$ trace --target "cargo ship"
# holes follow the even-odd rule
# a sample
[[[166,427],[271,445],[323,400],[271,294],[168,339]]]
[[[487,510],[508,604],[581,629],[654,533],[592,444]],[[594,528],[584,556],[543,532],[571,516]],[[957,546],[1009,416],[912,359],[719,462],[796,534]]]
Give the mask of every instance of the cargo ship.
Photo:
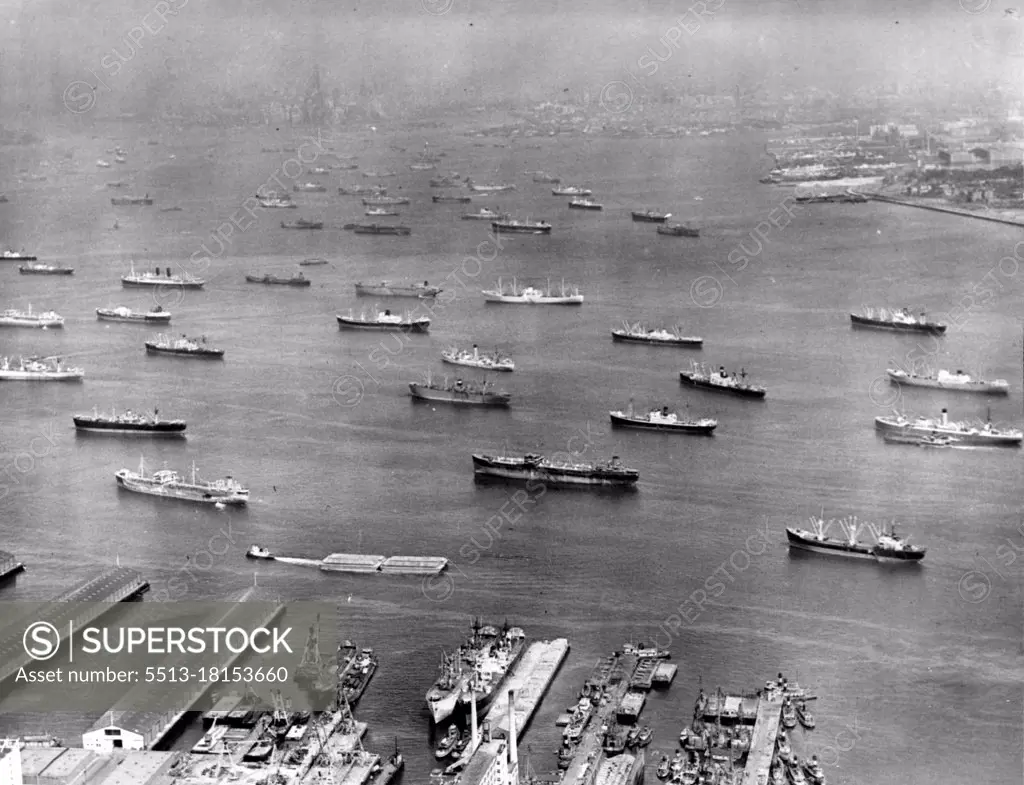
[[[443,655],[441,674],[426,694],[426,701],[434,723],[439,724],[454,716],[465,716],[469,710],[475,696],[477,712],[485,714],[492,700],[496,696],[525,649],[526,637],[522,629],[508,626],[507,621],[500,630],[492,625],[481,625],[478,619],[473,621],[471,638],[451,655]]]
[[[762,399],[766,397],[766,388],[746,383],[747,373],[742,368],[740,374],[729,375],[722,365],[717,372],[709,372],[702,364],[692,363],[690,371],[680,371],[680,382],[704,389],[736,395],[742,397],[749,397]]]
[[[673,214],[650,210],[644,211],[631,211],[632,222],[640,222],[664,224]]]
[[[12,358],[4,357],[0,360],[0,380],[23,381],[81,381],[84,377],[84,369],[64,366],[62,358],[19,358],[16,362]]]
[[[467,186],[471,191],[487,193],[493,193],[511,191],[516,190],[516,186],[512,184],[478,185],[471,179],[467,179]]]
[[[452,176],[445,176],[438,178],[431,178],[428,185],[433,188],[449,188],[461,186],[461,184],[457,178]]]
[[[916,436],[944,436],[956,438],[961,446],[1020,446],[1024,438],[1024,434],[1019,430],[994,428],[990,422],[976,425],[965,422],[949,421],[946,408],[941,410],[941,419],[928,418],[920,416],[913,420],[909,420],[901,414],[895,413],[891,416],[880,416],[875,418],[875,428],[884,433],[895,433]]]
[[[15,327],[40,328],[46,329],[51,328],[63,328],[65,319],[53,311],[38,313],[33,312],[30,304],[27,310],[10,309],[0,312],[0,326]]]
[[[690,227],[680,224],[668,224],[666,225],[660,225],[656,227],[656,233],[663,235],[681,237],[689,237],[694,238],[699,237],[699,229],[694,227]]]
[[[410,199],[406,197],[397,197],[380,194],[361,199],[363,206],[387,206],[410,205]]]
[[[461,216],[462,220],[474,220],[505,221],[509,219],[509,214],[499,212],[482,206],[477,213],[468,213]]]
[[[276,195],[257,195],[256,197],[258,202],[261,207],[271,209],[275,208],[280,209],[297,209],[298,205],[292,199],[288,194],[280,196]]]
[[[533,172],[533,182],[536,183],[552,184],[556,185],[561,182],[561,178],[559,177],[548,174],[542,171]]]
[[[622,329],[612,330],[613,341],[650,344],[655,345],[690,347],[701,347],[703,342],[701,337],[686,336],[682,334],[678,325],[671,330],[660,328],[653,329],[644,327],[640,322],[632,325],[624,322]]]
[[[948,326],[942,323],[928,321],[924,312],[918,317],[913,315],[907,307],[897,311],[885,309],[864,308],[861,314],[850,313],[851,322],[854,326],[899,331],[924,332],[934,334],[944,334]]]
[[[632,400],[626,411],[615,411],[609,412],[611,420],[613,426],[636,429],[712,435],[718,424],[716,420],[709,418],[702,418],[698,420],[680,419],[677,414],[669,411],[669,406],[664,406],[661,410],[653,409],[644,415],[638,415],[634,413]]]
[[[510,405],[511,395],[503,391],[492,391],[488,382],[476,383],[472,381],[467,382],[460,379],[450,382],[446,379],[442,382],[433,381],[429,376],[425,384],[409,383],[410,395],[415,399],[463,405],[494,406],[505,407]]]
[[[74,272],[74,268],[66,267],[57,265],[39,264],[30,264],[28,265],[19,266],[19,273],[24,274],[49,275],[72,275]]]
[[[369,319],[364,314],[360,314],[359,318],[355,318],[350,310],[348,317],[340,315],[336,316],[340,329],[357,329],[383,331],[427,332],[430,324],[430,319],[426,317],[412,318],[408,315],[403,317],[386,310]]]
[[[311,285],[311,281],[305,277],[302,273],[287,278],[266,274],[261,276],[249,274],[245,276],[247,282],[271,285],[281,285],[297,287],[307,287]]]
[[[134,196],[112,197],[110,202],[114,206],[151,206],[154,200],[147,195],[140,197]]]
[[[73,415],[73,421],[77,430],[98,433],[179,436],[183,436],[187,426],[185,420],[171,419],[160,419],[158,409],[154,409],[153,414],[135,414],[131,410],[118,414],[113,411],[108,415],[101,414],[94,408],[94,413]]]
[[[920,376],[914,373],[909,373],[901,369],[887,369],[887,374],[892,382],[901,385],[985,394],[1002,395],[1008,394],[1008,382],[1002,379],[990,380],[975,379],[958,369],[955,373],[940,369],[937,373]]]
[[[433,203],[470,203],[473,199],[469,196],[464,196],[434,195],[431,197]]]
[[[423,299],[435,297],[443,291],[441,287],[429,285],[428,281],[418,284],[400,285],[391,283],[387,281],[383,281],[378,284],[364,283],[360,282],[355,284],[356,294],[360,296],[403,297],[413,297]]]
[[[126,468],[116,471],[115,477],[119,487],[129,491],[143,494],[203,503],[231,505],[246,505],[249,498],[249,490],[244,488],[230,476],[210,482],[197,478],[195,465],[193,462],[191,480],[186,480],[176,472],[169,470],[161,470],[147,477],[142,459],[137,473]]]
[[[397,173],[392,171],[381,171],[370,170],[362,172],[362,176],[366,178],[384,178],[397,176]]]
[[[327,191],[326,186],[315,182],[305,182],[307,183],[297,184],[293,186],[293,192],[323,193]]]
[[[353,651],[348,660],[348,666],[344,671],[340,687],[343,703],[347,703],[350,708],[357,703],[365,691],[379,664],[372,648],[363,648],[357,655]]]
[[[556,188],[552,189],[552,195],[559,196],[572,196],[587,197],[592,195],[592,190],[576,186],[561,186]]]
[[[7,261],[37,261],[37,256],[28,254],[25,253],[24,248],[20,251],[16,251],[12,249],[7,249],[0,256],[0,260]]]
[[[569,209],[574,209],[595,211],[599,211],[603,210],[603,205],[592,200],[583,198],[575,198],[570,201],[568,205]]]
[[[342,186],[338,188],[339,195],[364,195],[376,197],[382,197],[387,195],[387,189],[380,186],[369,186],[355,185],[353,186]]]
[[[411,228],[405,226],[370,224],[357,224],[352,227],[352,231],[356,234],[390,235],[401,236],[411,235]]]
[[[550,234],[552,230],[552,225],[543,221],[536,221],[512,219],[504,219],[492,221],[492,227],[496,232],[534,234]]]
[[[171,313],[165,311],[158,305],[150,312],[138,312],[122,306],[111,309],[100,308],[96,309],[98,320],[135,323],[168,324],[171,319]]]
[[[528,453],[522,458],[473,454],[474,473],[477,478],[498,478],[506,480],[536,481],[544,485],[559,486],[587,486],[634,487],[638,481],[639,472],[622,465],[617,456],[613,456],[610,461],[597,464],[557,461],[545,458],[541,454]]]
[[[436,169],[436,164],[432,163],[414,163],[409,165],[409,169],[413,171],[431,171]]]
[[[461,350],[456,347],[450,347],[442,352],[442,361],[449,364],[478,368],[484,370],[511,372],[515,369],[514,362],[511,358],[501,356],[497,353],[479,353],[478,345],[474,344],[471,350]]]
[[[369,207],[364,210],[364,216],[375,217],[397,217],[401,214],[396,210],[380,207]]]
[[[875,536],[876,542],[872,544],[858,543],[858,534],[863,525],[857,524],[856,519],[830,520],[826,522],[823,518],[811,517],[811,530],[787,527],[786,532],[790,548],[831,555],[884,561],[917,562],[924,558],[927,549],[909,544],[908,539],[897,536],[894,523],[888,532],[883,530],[876,532],[877,527],[867,524],[869,528]],[[838,524],[846,536],[839,538],[826,536],[831,524]]]
[[[126,287],[170,287],[184,289],[200,289],[206,284],[204,280],[186,273],[182,275],[172,275],[170,267],[166,268],[166,275],[160,275],[160,268],[156,267],[154,272],[135,272],[133,262],[129,273],[121,277],[122,285]]]
[[[324,227],[324,222],[305,219],[299,219],[293,222],[281,222],[281,228],[297,230],[322,230]]]
[[[559,293],[552,293],[549,280],[547,291],[532,287],[519,288],[514,278],[511,290],[506,292],[500,277],[495,290],[483,290],[482,293],[486,303],[517,304],[563,305],[579,305],[583,303],[584,297],[575,286],[566,287],[563,279]]]
[[[317,266],[326,265],[330,263],[327,259],[319,258],[308,258],[303,260],[298,263],[301,266]]]
[[[223,349],[218,349],[207,346],[205,336],[195,339],[183,335],[179,338],[172,338],[167,335],[161,334],[154,340],[144,342],[148,354],[162,354],[191,357],[196,357],[204,359],[222,359],[225,353]]]

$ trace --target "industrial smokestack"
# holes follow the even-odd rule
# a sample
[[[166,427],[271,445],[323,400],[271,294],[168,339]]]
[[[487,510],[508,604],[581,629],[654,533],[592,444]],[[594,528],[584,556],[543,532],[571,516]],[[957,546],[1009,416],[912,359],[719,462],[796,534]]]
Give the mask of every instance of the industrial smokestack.
[[[509,768],[511,772],[516,769],[518,760],[517,749],[517,732],[515,720],[514,690],[508,690],[508,714],[509,730]]]
[[[475,690],[471,690],[471,730],[472,740],[470,750],[474,751],[478,748],[480,740],[479,735],[477,717],[477,706],[475,696]]]

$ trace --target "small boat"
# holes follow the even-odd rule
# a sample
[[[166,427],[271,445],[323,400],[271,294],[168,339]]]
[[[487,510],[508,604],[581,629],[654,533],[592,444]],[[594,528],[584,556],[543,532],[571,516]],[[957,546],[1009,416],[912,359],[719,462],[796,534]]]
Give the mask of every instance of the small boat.
[[[113,411],[108,415],[100,414],[96,408],[93,413],[73,415],[73,421],[77,431],[122,435],[126,434],[150,436],[183,436],[187,426],[186,421],[178,419],[160,419],[158,409],[154,409],[153,414],[136,414],[129,410],[120,414]]]
[[[471,381],[466,382],[459,378],[449,384],[447,378],[442,382],[431,381],[429,374],[425,384],[409,383],[410,395],[415,399],[464,405],[495,406],[505,407],[510,405],[511,396],[508,392],[491,390],[488,382],[476,383]]]
[[[414,297],[422,299],[435,297],[443,291],[441,287],[429,285],[429,281],[425,281],[421,284],[401,285],[392,284],[387,281],[383,281],[378,284],[373,284],[360,282],[355,284],[356,296],[367,296]]]
[[[272,554],[270,550],[256,544],[251,545],[246,553],[246,558],[266,560],[272,560],[275,558]]]
[[[816,724],[814,716],[808,708],[805,701],[800,700],[796,705],[796,712],[799,723],[806,729],[813,729]]]
[[[923,311],[919,317],[912,314],[908,308],[895,311],[884,309],[865,308],[861,313],[851,313],[850,316],[853,326],[900,331],[924,332],[934,334],[944,334],[947,328],[945,324],[929,321]]]
[[[683,336],[678,326],[670,330],[662,328],[653,329],[643,327],[641,323],[630,325],[624,321],[622,329],[612,330],[613,341],[624,342],[641,343],[655,345],[686,347],[701,347],[704,340],[700,337]]]
[[[296,209],[298,206],[288,194],[279,196],[277,195],[257,195],[256,197],[258,202],[261,207],[271,209]]]
[[[539,234],[550,234],[552,229],[552,225],[544,221],[536,221],[513,219],[501,219],[493,221],[491,225],[495,232],[512,233]]]
[[[675,413],[670,413],[667,405],[660,410],[654,409],[644,416],[634,415],[631,401],[629,408],[626,412],[618,411],[610,412],[611,422],[613,426],[637,429],[665,431],[711,435],[717,426],[717,421],[709,418],[704,418],[697,420],[680,419]]]
[[[157,306],[150,312],[137,312],[121,305],[112,309],[97,308],[96,312],[99,320],[121,322],[167,324],[171,319],[171,313],[164,311],[161,306]]]
[[[509,216],[507,213],[501,213],[482,206],[477,213],[462,214],[462,220],[488,220],[492,221],[496,220],[500,221],[507,220]]]
[[[632,211],[631,215],[633,222],[642,222],[663,224],[671,217],[671,213],[665,213],[652,210],[644,211]]]
[[[442,358],[443,362],[450,364],[478,368],[484,370],[510,372],[514,370],[514,361],[510,358],[500,356],[496,353],[490,354],[481,354],[475,343],[471,350],[461,350],[456,347],[450,347],[442,352]]]
[[[636,644],[628,643],[623,646],[623,652],[639,659],[671,659],[671,652],[666,649],[659,649],[655,647],[649,647],[642,644]]]
[[[549,281],[547,291],[532,287],[519,288],[514,280],[510,291],[506,293],[500,278],[495,290],[482,290],[486,303],[517,304],[566,305],[579,305],[583,303],[584,297],[575,286],[567,288],[563,280],[559,293],[552,293]]]
[[[552,189],[552,195],[561,196],[574,196],[587,197],[592,195],[592,191],[583,187],[573,186],[562,186]]]
[[[671,774],[671,763],[668,757],[663,755],[662,760],[661,760],[657,769],[657,778],[660,780],[667,780]]]
[[[41,264],[23,265],[18,268],[20,274],[51,275],[72,275],[74,272],[74,268],[55,265]]]
[[[147,194],[142,197],[133,196],[115,197],[111,198],[111,204],[114,206],[151,206],[153,203],[153,199]]]
[[[32,312],[31,304],[26,311],[15,309],[9,309],[0,313],[0,326],[38,328],[63,328],[65,319],[53,311],[38,313]]]
[[[364,215],[368,216],[391,217],[396,217],[401,214],[397,211],[384,208],[369,207],[364,211]]]
[[[603,205],[589,199],[581,198],[577,198],[570,201],[568,207],[571,209],[575,209],[597,211],[603,210]]]
[[[305,183],[293,185],[293,192],[323,193],[327,191],[327,187],[319,183],[313,182],[307,182]]]
[[[808,779],[815,785],[824,785],[825,781],[825,775],[819,763],[816,755],[812,755],[811,759],[803,762],[802,767]]]
[[[23,249],[20,251],[16,251],[12,249],[6,249],[0,256],[0,260],[7,261],[26,261],[33,262],[37,261],[37,256],[26,254]]]
[[[639,731],[637,742],[639,747],[644,748],[649,745],[653,738],[653,731],[649,726],[645,726]]]
[[[437,203],[470,203],[473,198],[467,196],[432,195],[432,202]]]
[[[201,289],[206,282],[187,273],[181,275],[172,275],[170,267],[166,268],[166,275],[160,275],[160,268],[156,267],[154,272],[135,272],[133,262],[129,274],[121,276],[122,286],[127,287],[167,287],[185,289]]]
[[[686,237],[694,238],[699,236],[699,229],[679,224],[670,224],[666,225],[660,225],[656,227],[656,233],[669,236]]]
[[[920,435],[897,433],[884,433],[883,438],[886,443],[897,444],[907,444],[922,447],[935,447],[940,448],[947,447],[951,447],[959,444],[959,439],[947,436],[927,435]]]
[[[875,418],[875,428],[881,432],[915,436],[946,436],[956,438],[963,446],[1021,446],[1024,436],[1020,430],[994,428],[989,420],[983,424],[949,421],[947,409],[942,409],[940,419],[928,418],[921,416],[912,421],[897,412],[891,416],[880,416]]]
[[[382,225],[374,223],[375,224],[359,224],[353,225],[352,230],[355,234],[389,235],[406,236],[411,234],[411,228],[405,226],[393,225]]]
[[[100,168],[110,168],[112,164],[102,159],[98,159],[96,162],[96,166]]]
[[[363,206],[397,206],[410,204],[410,199],[406,197],[396,197],[381,195],[367,197],[362,199]]]
[[[798,722],[795,710],[792,701],[788,699],[784,701],[782,709],[782,724],[787,729],[791,729],[796,727]]]
[[[81,381],[84,377],[84,369],[64,366],[62,358],[20,358],[16,363],[12,358],[4,357],[0,360],[0,380],[21,381]]]
[[[309,258],[303,260],[298,263],[301,266],[315,266],[326,265],[330,263],[327,259],[319,258]]]
[[[324,227],[324,222],[320,221],[314,221],[301,218],[294,222],[282,222],[281,227],[285,229],[310,230],[322,230]]]
[[[207,346],[205,336],[195,339],[183,335],[179,338],[172,338],[167,335],[161,334],[154,340],[148,341],[144,344],[148,354],[161,354],[210,359],[222,359],[224,355],[224,350]]]
[[[124,153],[120,153],[115,156],[115,162],[120,164],[127,163],[127,157]]]
[[[386,331],[427,332],[430,324],[430,319],[426,317],[412,318],[408,316],[403,317],[393,313],[389,310],[377,313],[374,317],[367,319],[364,313],[359,318],[355,318],[350,311],[348,316],[337,315],[336,318],[340,329],[356,329]]]
[[[747,373],[742,368],[739,375],[727,373],[723,365],[718,371],[710,372],[702,365],[692,363],[690,371],[680,371],[680,382],[704,389],[731,394],[743,397],[758,398],[762,399],[766,397],[766,388],[759,386],[746,383]]]
[[[455,725],[451,725],[446,734],[439,743],[435,751],[435,758],[440,759],[448,757],[454,750],[460,739],[460,734],[458,729]]]
[[[954,374],[946,370],[940,370],[935,374],[929,374],[921,376],[899,369],[886,369],[889,378],[894,384],[975,393],[1004,395],[1008,394],[1008,382],[1002,379],[990,380],[975,379],[958,369]]]
[[[297,287],[307,287],[311,285],[311,281],[305,277],[301,272],[289,278],[287,278],[266,274],[261,276],[249,274],[245,276],[247,282],[274,285],[283,285]]]

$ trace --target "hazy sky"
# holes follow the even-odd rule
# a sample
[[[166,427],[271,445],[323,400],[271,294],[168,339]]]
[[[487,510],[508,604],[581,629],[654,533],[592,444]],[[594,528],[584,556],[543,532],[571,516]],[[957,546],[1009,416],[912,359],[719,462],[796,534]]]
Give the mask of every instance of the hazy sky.
[[[863,0],[815,0],[668,2],[593,2],[589,0],[381,0],[374,2],[179,0],[86,0],[1,0],[2,101],[54,106],[69,80],[100,81],[128,109],[180,98],[214,96],[228,89],[244,96],[299,90],[307,81],[314,63],[320,64],[326,87],[351,91],[368,82],[387,93],[454,100],[459,97],[555,97],[565,90],[596,93],[610,80],[632,80],[643,88],[695,86],[697,91],[764,85],[786,90],[811,85],[838,91],[880,83],[978,86],[990,79],[1020,86],[1024,73],[1024,23],[1013,6],[988,0],[953,0],[893,4]]]

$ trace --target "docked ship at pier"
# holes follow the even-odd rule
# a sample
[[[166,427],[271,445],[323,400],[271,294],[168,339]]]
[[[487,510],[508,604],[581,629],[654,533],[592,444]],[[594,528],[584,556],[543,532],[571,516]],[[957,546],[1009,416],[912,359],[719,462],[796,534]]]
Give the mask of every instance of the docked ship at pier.
[[[115,473],[116,482],[120,488],[142,494],[202,503],[232,505],[246,505],[249,498],[249,490],[244,488],[230,476],[212,481],[206,481],[197,477],[196,467],[193,462],[190,480],[173,471],[164,469],[147,476],[142,459],[137,472],[124,468]]]
[[[940,419],[919,416],[912,421],[896,411],[892,416],[880,416],[875,418],[875,428],[886,434],[894,434],[928,437],[951,437],[957,441],[957,446],[1020,446],[1024,438],[1022,431],[1014,429],[1003,429],[993,426],[988,419],[983,423],[958,422],[949,420],[947,409],[942,409]]]
[[[646,327],[639,322],[632,324],[623,321],[623,328],[612,330],[613,341],[640,343],[655,345],[687,347],[701,347],[704,340],[700,337],[683,335],[681,329],[677,326],[671,329]]]
[[[53,328],[63,328],[65,319],[54,311],[40,312],[33,312],[30,304],[27,310],[8,309],[0,313],[0,326],[13,327],[40,328],[44,329]]]
[[[1009,385],[1007,381],[1002,379],[988,380],[974,378],[958,369],[955,373],[942,369],[935,373],[920,375],[900,369],[887,369],[887,375],[893,383],[901,385],[964,392],[995,395],[1006,395],[1009,391]]]
[[[443,655],[440,676],[426,693],[426,702],[434,723],[439,724],[451,717],[466,717],[475,698],[477,712],[485,712],[501,688],[525,649],[526,637],[522,628],[508,626],[507,621],[500,629],[491,625],[483,625],[475,618],[470,638],[453,653]]]
[[[895,523],[891,524],[888,531],[869,522],[858,523],[857,518],[831,519],[827,521],[822,517],[811,516],[809,529],[798,529],[790,526],[786,530],[789,547],[829,555],[882,561],[917,562],[925,557],[926,548],[910,544],[908,538],[897,536]],[[874,540],[872,544],[861,542],[859,535],[865,528],[870,532]],[[843,531],[843,537],[828,537],[828,530],[834,524]]]
[[[446,377],[442,383],[428,377],[425,383],[409,383],[410,395],[416,399],[464,405],[492,406],[505,407],[510,405],[511,395],[504,391],[493,390],[489,382],[477,382],[458,379],[450,383]]]
[[[73,415],[73,421],[78,431],[115,434],[132,434],[150,436],[183,436],[187,426],[185,420],[175,419],[160,419],[158,409],[154,409],[153,414],[136,414],[130,410],[117,414],[114,410],[108,415],[99,413],[95,407],[93,413]]]
[[[575,286],[566,287],[563,279],[560,289],[553,292],[549,280],[546,290],[530,286],[520,288],[514,278],[510,291],[506,291],[500,277],[494,290],[483,290],[482,293],[486,303],[554,305],[579,305],[583,303],[584,297]]]
[[[929,321],[923,311],[918,317],[911,313],[909,309],[891,310],[883,308],[864,308],[861,313],[850,313],[851,322],[854,326],[898,331],[921,332],[936,334],[944,334],[947,328],[946,324]]]
[[[602,487],[633,488],[638,481],[640,472],[622,465],[618,456],[613,456],[609,461],[601,463],[585,463],[566,460],[554,460],[535,453],[528,453],[522,457],[494,456],[482,454],[473,454],[474,476],[478,479],[494,479],[533,482],[555,487],[593,486]]]
[[[747,374],[742,368],[739,374],[729,374],[722,365],[717,371],[709,371],[704,365],[693,362],[689,371],[680,371],[680,379],[683,384],[687,384],[704,389],[736,395],[741,397],[766,398],[766,388],[746,383]]]

